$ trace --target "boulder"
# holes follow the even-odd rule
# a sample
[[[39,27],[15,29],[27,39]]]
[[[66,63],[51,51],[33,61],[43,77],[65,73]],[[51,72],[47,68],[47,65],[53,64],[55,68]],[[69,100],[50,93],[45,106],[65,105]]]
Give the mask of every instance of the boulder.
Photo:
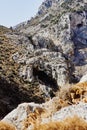
[[[80,80],[81,84],[83,82],[87,82],[87,74],[86,74],[82,76]]]
[[[14,110],[5,117],[2,121],[8,122],[9,123],[13,125],[18,129],[16,130],[24,130],[22,129],[32,130],[35,124],[36,125],[38,126],[39,125],[35,123],[40,123],[44,124],[45,123],[49,123],[51,119],[52,122],[57,121],[62,121],[68,117],[72,117],[77,116],[80,118],[85,119],[83,120],[87,121],[87,104],[85,103],[80,102],[79,104],[70,106],[63,108],[60,110],[49,116],[48,115],[47,117],[48,113],[46,110],[48,106],[44,107],[42,106],[47,104],[42,104],[43,105],[38,104],[30,103],[24,103],[20,105]]]

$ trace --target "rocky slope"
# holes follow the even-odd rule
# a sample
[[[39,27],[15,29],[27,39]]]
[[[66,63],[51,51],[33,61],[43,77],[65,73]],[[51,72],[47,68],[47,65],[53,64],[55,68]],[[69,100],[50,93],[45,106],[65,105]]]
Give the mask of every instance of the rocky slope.
[[[7,122],[10,124],[14,125],[17,129],[18,130],[32,130],[35,124],[36,126],[36,123],[38,127],[41,124],[50,123],[48,122],[62,121],[66,119],[67,117],[71,117],[70,118],[75,116],[79,116],[77,117],[84,119],[86,122],[87,125],[87,104],[83,103],[81,103],[77,105],[70,106],[65,108],[62,108],[61,110],[50,116],[48,116],[48,113],[44,112],[44,109],[42,107],[43,103],[41,106],[38,104],[35,105],[34,103],[29,103],[31,104],[24,103],[26,104],[21,104],[20,106],[5,117],[2,121]],[[34,111],[38,110],[36,111],[40,110],[39,111],[38,113],[34,112]],[[83,126],[84,128],[83,124],[81,127]],[[30,112],[31,110],[31,114]],[[68,130],[68,128],[66,129]],[[50,130],[50,127],[49,128]]]
[[[26,34],[31,35],[33,40],[35,40],[39,38],[40,37],[45,37],[52,40],[55,45],[60,48],[60,51],[69,59],[75,64],[75,69],[74,73],[73,71],[75,78],[76,76],[79,81],[80,79],[86,71],[86,52],[87,54],[86,45],[86,41],[87,19],[87,11],[86,13],[87,2],[84,0],[80,1],[76,0],[77,1],[69,0],[66,1],[62,0],[47,0],[43,2],[39,9],[38,13],[36,17],[27,22],[27,24],[23,24],[23,25],[16,28],[17,31]],[[43,12],[41,13],[39,15],[39,12]]]
[[[31,102],[42,103],[47,101],[56,96],[57,96],[58,103],[56,111],[56,106],[52,103],[56,112],[61,108],[69,105],[76,104],[80,101],[87,102],[87,97],[86,99],[87,91],[87,83],[85,82],[80,85],[78,84],[72,88],[72,84],[79,82],[87,81],[86,76],[85,77],[87,69],[87,11],[87,2],[84,0],[47,0],[42,3],[39,9],[37,14],[34,18],[18,25],[13,28],[9,29],[0,25],[0,102],[1,104],[0,109],[1,113],[0,114],[0,118],[4,117],[8,113],[12,110],[17,107],[18,104],[25,102]],[[70,90],[68,89],[68,85],[70,86]],[[43,108],[43,104],[39,105]],[[15,119],[16,123],[19,121]],[[21,128],[16,127],[20,130]],[[23,115],[25,113],[22,111]],[[65,90],[65,95],[64,93]]]
[[[16,130],[33,130],[34,127],[39,129],[39,125],[45,125],[45,123],[48,123],[58,121],[62,121],[68,118],[69,118],[70,121],[72,116],[72,122],[74,122],[74,120],[78,120],[79,121],[81,117],[85,122],[86,120],[86,125],[87,123],[87,88],[87,82],[82,82],[84,83],[79,83],[75,85],[64,88],[59,91],[57,96],[47,102],[40,104],[35,104],[34,102],[30,103],[25,103],[21,104],[4,118],[2,121],[6,122],[13,125],[18,129]],[[77,127],[80,125],[80,127],[84,127],[84,124],[80,124],[77,123],[76,126]],[[76,123],[72,124],[75,125],[75,124]],[[54,130],[53,127],[52,130]],[[85,130],[85,129],[86,128],[82,129]],[[66,124],[69,125],[71,124]],[[75,126],[73,126],[74,127],[75,129]],[[66,129],[68,130],[68,128]],[[50,127],[49,128],[50,130]]]

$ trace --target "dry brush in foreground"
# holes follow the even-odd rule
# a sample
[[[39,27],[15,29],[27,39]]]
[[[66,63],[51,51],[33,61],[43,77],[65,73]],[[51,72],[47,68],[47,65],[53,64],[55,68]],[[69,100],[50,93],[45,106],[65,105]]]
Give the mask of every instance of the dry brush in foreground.
[[[33,130],[87,130],[87,122],[84,120],[76,116],[72,117],[74,118],[68,118],[63,121],[55,122],[48,122],[50,123],[36,125]]]
[[[16,130],[16,129],[13,125],[9,124],[6,122],[0,121],[0,130]]]

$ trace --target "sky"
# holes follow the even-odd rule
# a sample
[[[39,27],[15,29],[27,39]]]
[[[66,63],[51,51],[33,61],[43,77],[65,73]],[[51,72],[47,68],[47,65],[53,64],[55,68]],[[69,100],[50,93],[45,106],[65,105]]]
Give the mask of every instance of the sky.
[[[0,0],[0,25],[5,25],[3,26],[9,27],[14,26],[20,23],[30,19],[31,17],[35,16],[36,12],[37,14],[38,8],[44,0]]]

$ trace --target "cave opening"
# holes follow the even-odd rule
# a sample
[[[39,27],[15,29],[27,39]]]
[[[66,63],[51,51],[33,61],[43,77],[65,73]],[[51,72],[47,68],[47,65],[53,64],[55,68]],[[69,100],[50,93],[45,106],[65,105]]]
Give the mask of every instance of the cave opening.
[[[51,88],[55,91],[58,90],[58,86],[56,80],[51,77],[52,76],[47,75],[44,71],[40,70],[36,69],[38,68],[33,68],[33,74],[36,80],[37,80],[41,83],[46,85],[47,86]]]

